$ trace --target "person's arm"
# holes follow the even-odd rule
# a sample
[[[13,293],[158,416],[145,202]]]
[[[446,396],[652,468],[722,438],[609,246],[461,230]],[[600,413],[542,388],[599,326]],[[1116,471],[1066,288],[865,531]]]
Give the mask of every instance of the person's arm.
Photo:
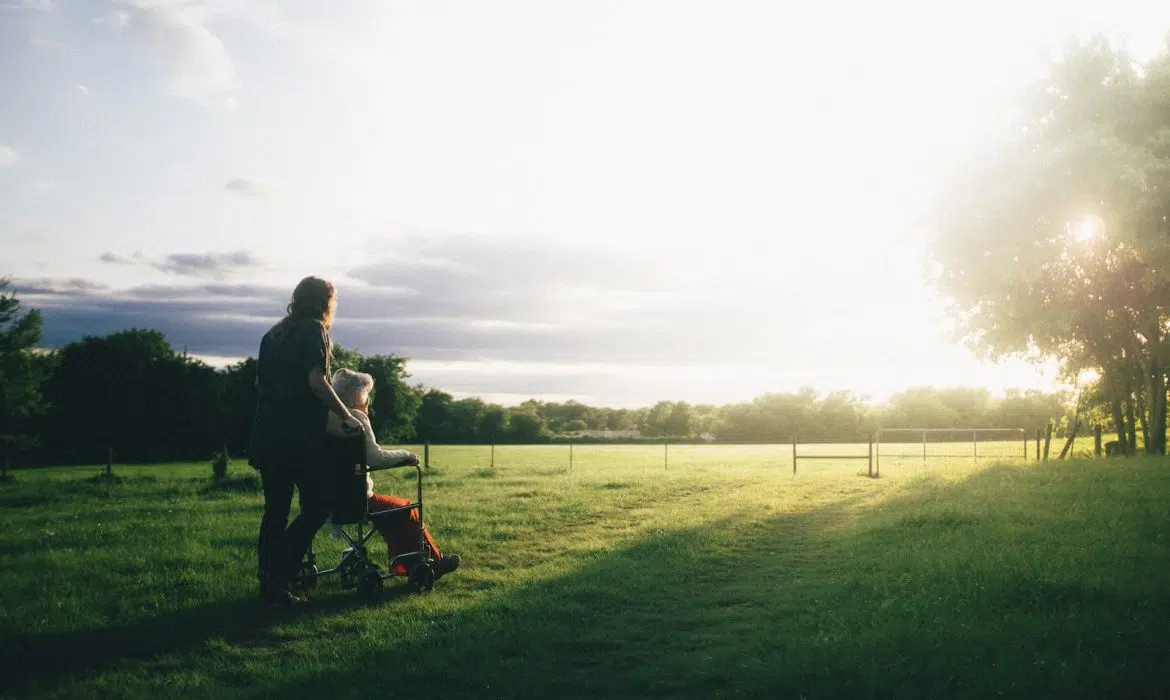
[[[299,363],[302,368],[308,368],[307,381],[311,392],[319,400],[350,429],[360,429],[360,423],[353,416],[334,391],[325,370],[328,365],[328,358],[330,341],[324,327],[318,324],[306,324],[298,328],[297,350]]]
[[[327,406],[329,410],[341,419],[343,423],[354,429],[361,429],[361,423],[353,415],[336,394],[331,384],[325,376],[323,368],[319,366],[311,370],[308,375],[308,383],[313,394]]]
[[[407,465],[414,465],[418,463],[418,455],[406,450],[385,450],[377,443],[370,420],[367,415],[356,410],[353,414],[362,425],[366,446],[367,464],[371,467],[391,467]]]

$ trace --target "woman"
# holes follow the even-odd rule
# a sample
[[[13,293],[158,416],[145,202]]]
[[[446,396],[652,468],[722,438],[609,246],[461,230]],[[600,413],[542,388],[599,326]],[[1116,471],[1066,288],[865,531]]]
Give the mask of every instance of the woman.
[[[332,385],[335,393],[361,424],[365,439],[367,465],[371,467],[388,467],[419,464],[417,455],[406,450],[384,450],[378,445],[367,411],[374,380],[371,375],[342,368],[333,375]],[[417,551],[420,531],[420,519],[417,509],[377,519],[375,526],[386,541],[389,560],[401,553]],[[458,554],[442,555],[425,524],[421,527],[422,535],[436,560],[435,571],[437,578],[458,568],[461,560]],[[388,495],[374,494],[372,478],[367,474],[367,495],[369,512],[374,512],[409,505],[411,501]],[[343,424],[340,418],[330,414],[327,431],[335,435],[345,436]],[[396,573],[406,575],[405,565],[397,564]]]
[[[258,397],[249,452],[249,463],[260,471],[264,495],[264,511],[258,539],[260,594],[272,604],[284,606],[299,606],[308,602],[290,593],[287,588],[314,535],[329,516],[329,483],[324,465],[327,416],[332,416],[352,429],[360,429],[361,424],[339,400],[329,380],[331,342],[329,336],[336,310],[337,296],[332,283],[313,276],[302,279],[293,292],[285,317],[263,336],[258,356],[257,379]],[[301,511],[290,526],[288,520],[294,485],[298,491]]]

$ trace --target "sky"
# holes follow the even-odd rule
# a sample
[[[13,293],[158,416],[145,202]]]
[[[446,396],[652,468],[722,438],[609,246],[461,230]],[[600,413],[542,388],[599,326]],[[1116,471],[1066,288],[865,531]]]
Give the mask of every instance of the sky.
[[[925,282],[922,245],[912,226],[938,177],[974,147],[1015,86],[1032,78],[1066,35],[1100,30],[1126,42],[1139,59],[1161,51],[1170,25],[1170,6],[1145,2],[990,2],[963,6],[919,0],[816,3],[568,0],[273,2],[250,0],[0,0],[0,276],[10,276],[23,303],[44,313],[46,347],[131,327],[159,329],[175,345],[218,366],[256,353],[263,332],[281,316],[295,282],[310,273],[332,280],[340,290],[334,341],[362,352],[407,355],[413,381],[510,405],[531,398],[631,407],[668,399],[722,404],[809,385],[821,391],[848,390],[877,401],[913,385],[1054,388],[1052,368],[982,362],[951,336],[945,307]]]

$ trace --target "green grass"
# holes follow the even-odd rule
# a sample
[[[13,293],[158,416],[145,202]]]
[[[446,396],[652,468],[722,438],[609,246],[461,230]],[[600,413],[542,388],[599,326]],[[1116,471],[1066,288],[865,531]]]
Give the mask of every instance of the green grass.
[[[493,469],[488,447],[433,447],[426,519],[443,549],[464,555],[465,566],[424,595],[390,595],[380,604],[364,604],[353,592],[322,583],[307,614],[267,610],[254,600],[254,539],[262,505],[249,468],[236,464],[228,487],[212,487],[209,464],[116,468],[118,483],[95,481],[96,467],[17,472],[16,482],[0,485],[4,563],[0,571],[0,697],[276,697],[383,698],[397,691],[444,698],[847,697],[1156,697],[1170,692],[1165,666],[1170,654],[1170,461],[1153,459],[997,464],[960,457],[883,463],[881,480],[864,478],[865,462],[801,462],[794,478],[789,447],[672,446],[666,468],[661,447],[575,447],[572,471],[566,447],[497,447]],[[381,472],[375,488],[410,497],[412,484],[401,472]],[[335,556],[339,545],[322,534],[316,542],[323,557]]]

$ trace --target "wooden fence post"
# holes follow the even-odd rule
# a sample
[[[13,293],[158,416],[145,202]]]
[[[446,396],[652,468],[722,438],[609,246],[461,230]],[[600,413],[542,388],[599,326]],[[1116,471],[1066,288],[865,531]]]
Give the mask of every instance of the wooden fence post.
[[[1043,460],[1048,462],[1051,440],[1053,432],[1053,423],[1049,422],[1046,427],[1045,432],[1043,454]]]
[[[873,449],[874,445],[873,440],[873,436],[871,435],[869,440],[868,447],[868,473],[869,477],[873,478]]]
[[[1100,425],[1096,425],[1093,430],[1094,434],[1094,457],[1102,457],[1102,429]]]
[[[429,441],[424,441],[424,470],[429,472],[429,447],[430,449]]]

